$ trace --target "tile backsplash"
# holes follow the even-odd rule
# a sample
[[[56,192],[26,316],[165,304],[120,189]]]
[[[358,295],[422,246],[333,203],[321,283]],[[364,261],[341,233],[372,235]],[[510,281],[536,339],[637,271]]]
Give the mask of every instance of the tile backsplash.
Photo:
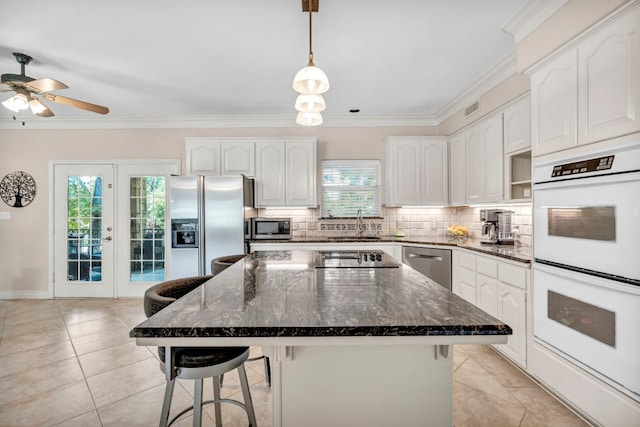
[[[512,222],[519,229],[521,243],[526,246],[531,246],[532,236],[531,205],[526,205],[497,205],[478,207],[413,208],[382,208],[383,218],[364,219],[365,229],[362,235],[373,235],[384,236],[391,235],[398,229],[402,229],[407,237],[447,237],[447,227],[453,225],[462,225],[468,227],[470,238],[481,238],[481,223],[479,217],[480,209],[500,208],[513,211]],[[319,219],[320,209],[258,209],[258,215],[269,217],[292,217],[292,237],[323,237],[348,234],[355,235],[356,225],[356,219]]]

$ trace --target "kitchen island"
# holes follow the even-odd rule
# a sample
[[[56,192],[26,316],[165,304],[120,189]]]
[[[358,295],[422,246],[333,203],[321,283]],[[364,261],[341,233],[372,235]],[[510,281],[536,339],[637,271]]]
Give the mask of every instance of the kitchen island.
[[[451,346],[457,344],[497,344],[506,342],[511,328],[405,265],[392,263],[385,267],[362,267],[337,268],[334,263],[323,264],[323,255],[315,251],[259,251],[253,253],[136,327],[131,332],[138,345],[191,346],[263,345],[271,351],[273,426],[432,425],[443,426],[452,425],[453,363]]]

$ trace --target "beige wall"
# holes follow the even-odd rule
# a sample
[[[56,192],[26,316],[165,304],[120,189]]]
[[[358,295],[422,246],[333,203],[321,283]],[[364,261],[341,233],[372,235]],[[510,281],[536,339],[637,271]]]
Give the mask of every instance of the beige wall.
[[[363,158],[384,158],[384,139],[391,135],[432,135],[436,132],[435,128],[418,127],[314,128],[184,129],[107,130],[29,130],[28,127],[15,130],[0,130],[0,177],[17,170],[25,171],[34,177],[38,191],[33,202],[25,208],[12,208],[0,202],[0,212],[10,212],[11,220],[0,220],[0,293],[15,292],[40,294],[48,292],[49,278],[49,163],[53,160],[113,160],[136,159],[180,159],[185,167],[184,136],[228,136],[232,137],[251,136],[318,136],[318,159]]]
[[[438,135],[450,135],[493,112],[512,100],[530,91],[530,79],[528,75],[517,73],[486,93],[479,97],[480,109],[465,118],[464,111],[459,111],[443,122],[438,127]]]

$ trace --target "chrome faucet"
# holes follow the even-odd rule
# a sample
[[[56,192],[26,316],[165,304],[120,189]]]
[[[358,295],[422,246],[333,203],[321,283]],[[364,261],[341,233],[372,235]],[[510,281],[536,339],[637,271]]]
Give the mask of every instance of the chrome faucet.
[[[364,228],[364,223],[363,219],[362,210],[360,207],[357,212],[356,221],[357,221],[356,228],[356,237],[361,237],[362,232]]]

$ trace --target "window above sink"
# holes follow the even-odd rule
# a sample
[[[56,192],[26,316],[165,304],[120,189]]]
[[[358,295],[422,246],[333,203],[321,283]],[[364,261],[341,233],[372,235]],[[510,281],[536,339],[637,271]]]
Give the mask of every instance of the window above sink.
[[[346,218],[356,218],[360,209],[364,218],[381,218],[381,183],[380,160],[322,160],[322,178],[321,219]]]

